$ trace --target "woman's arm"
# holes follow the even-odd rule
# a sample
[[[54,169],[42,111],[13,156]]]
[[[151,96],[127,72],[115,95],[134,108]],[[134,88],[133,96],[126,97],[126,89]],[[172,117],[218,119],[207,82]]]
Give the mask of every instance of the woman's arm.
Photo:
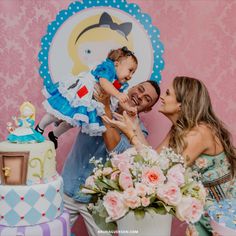
[[[208,148],[208,142],[207,142],[209,134],[207,130],[205,128],[201,127],[197,127],[192,130],[193,131],[188,132],[184,138],[184,142],[185,141],[187,145],[183,152],[181,153],[185,159],[187,166],[191,166],[194,162],[201,154],[205,153]],[[170,133],[170,131],[165,138],[161,143],[156,149],[156,150],[159,154],[161,152],[162,148],[167,147],[169,147]]]
[[[188,133],[184,139],[187,144],[187,146],[183,152],[182,154],[184,157],[186,161],[186,164],[189,166],[193,165],[194,161],[202,154],[205,153],[208,148],[207,136],[203,134],[205,133],[205,132],[198,128],[196,128]]]

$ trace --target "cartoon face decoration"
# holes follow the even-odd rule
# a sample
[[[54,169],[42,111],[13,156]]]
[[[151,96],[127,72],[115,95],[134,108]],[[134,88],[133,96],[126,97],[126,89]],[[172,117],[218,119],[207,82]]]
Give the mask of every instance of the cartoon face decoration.
[[[164,63],[162,56],[164,51],[163,46],[159,39],[160,38],[159,31],[156,27],[152,25],[150,16],[141,12],[140,8],[135,4],[129,4],[124,0],[115,0],[111,1],[103,0],[85,0],[82,2],[74,2],[66,9],[58,13],[56,20],[49,24],[47,33],[42,39],[42,47],[39,53],[39,60],[41,64],[39,72],[44,81],[44,85],[48,93],[52,94],[56,87],[57,82],[63,80],[67,79],[82,72],[93,68],[99,63],[106,58],[110,50],[125,46],[134,52],[138,60],[138,68],[129,83],[131,86],[143,81],[150,79],[161,82],[161,72],[164,67]]]
[[[110,50],[118,48],[123,46],[127,46],[128,48],[133,49],[132,41],[133,41],[131,32],[132,28],[132,22],[114,23],[120,21],[116,18],[114,22],[112,18],[107,12],[103,12],[100,16],[100,14],[93,16],[87,18],[77,26],[74,29],[71,34],[68,47],[69,51],[69,55],[74,63],[72,71],[72,74],[75,75],[83,71],[94,67],[103,61],[107,56]]]

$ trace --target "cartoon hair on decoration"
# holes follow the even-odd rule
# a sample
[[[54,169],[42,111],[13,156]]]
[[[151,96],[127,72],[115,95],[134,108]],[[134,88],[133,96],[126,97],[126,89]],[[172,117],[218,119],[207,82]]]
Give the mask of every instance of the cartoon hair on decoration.
[[[68,46],[69,55],[73,62],[72,74],[76,75],[83,71],[85,71],[95,66],[105,59],[110,51],[111,50],[126,46],[133,51],[133,40],[131,32],[132,30],[132,22],[122,22],[118,18],[110,16],[107,12],[104,12],[100,15],[94,15],[85,19],[78,24],[73,30],[71,34],[69,39]]]
[[[108,27],[112,30],[114,30],[123,35],[128,41],[127,36],[130,32],[132,29],[132,23],[128,22],[123,23],[119,24],[118,24],[114,22],[113,21],[111,17],[108,13],[104,12],[101,16],[98,24],[94,24],[90,26],[89,26],[82,31],[76,39],[75,43],[77,42],[81,35],[85,33],[85,32],[94,28],[101,27]]]
[[[24,102],[20,107],[20,111],[21,117],[28,117],[33,120],[35,120],[35,108],[32,103],[28,102]]]

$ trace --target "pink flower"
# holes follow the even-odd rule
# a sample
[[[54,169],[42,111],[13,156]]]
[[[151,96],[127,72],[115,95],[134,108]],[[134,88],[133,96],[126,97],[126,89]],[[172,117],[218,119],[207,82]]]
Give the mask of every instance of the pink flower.
[[[130,167],[131,169],[131,167],[130,163],[122,161],[120,163],[119,161],[117,168],[118,166],[118,169],[122,172],[127,172],[128,174]]]
[[[121,172],[128,172],[131,167],[131,164],[129,163],[129,159],[128,155],[127,155],[123,153],[124,154],[115,155],[112,159],[111,157],[111,162],[113,167],[117,167]]]
[[[129,188],[125,190],[123,195],[125,204],[129,207],[133,209],[139,207],[141,204],[141,200],[138,196],[137,191],[132,187],[130,188]]]
[[[182,194],[179,187],[177,186],[175,182],[167,182],[167,183],[162,185],[157,188],[157,196],[167,204],[170,205],[175,206],[179,204],[182,198]]]
[[[85,186],[89,188],[95,188],[96,186],[94,180],[95,180],[95,176],[93,175],[92,175],[88,177],[85,182]]]
[[[106,220],[107,220],[108,223],[111,220],[116,220],[124,216],[128,211],[128,207],[124,204],[123,195],[120,193],[116,191],[110,191],[104,196],[103,200],[103,204],[109,216]]]
[[[141,183],[135,183],[135,188],[137,192],[138,195],[142,197],[144,197],[147,193],[147,186],[145,184]]]
[[[130,187],[133,187],[133,183],[131,174],[130,173],[122,172],[121,172],[119,176],[119,184],[123,190],[124,190]]]
[[[120,162],[124,162],[128,163],[129,162],[128,160],[128,156],[126,154],[122,153],[123,154],[113,155],[113,157],[111,159],[112,166],[114,167],[118,167],[118,165]]]
[[[150,198],[146,197],[142,197],[141,199],[141,203],[143,207],[147,207],[150,203]]]
[[[197,222],[199,220],[203,212],[203,204],[197,199],[191,197],[183,196],[181,202],[177,205],[176,209],[176,213],[177,217],[181,220],[186,220],[184,221],[194,223]]]
[[[103,175],[106,176],[112,173],[113,169],[110,167],[105,167],[103,170]]]
[[[118,178],[118,174],[121,172],[118,170],[116,171],[114,171],[111,175],[110,179],[112,180],[116,180]]]
[[[142,174],[142,182],[147,185],[152,186],[156,186],[160,184],[163,184],[166,178],[163,173],[159,167],[150,167],[152,168],[147,167],[143,169]]]
[[[177,164],[173,166],[168,170],[167,175],[168,181],[170,181],[174,182],[179,186],[183,185],[185,183],[184,174],[185,170],[184,168],[181,164]]]

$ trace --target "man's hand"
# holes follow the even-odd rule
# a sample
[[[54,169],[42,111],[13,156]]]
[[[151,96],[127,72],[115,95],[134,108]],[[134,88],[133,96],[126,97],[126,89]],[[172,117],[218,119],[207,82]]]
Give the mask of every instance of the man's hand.
[[[110,95],[105,92],[99,84],[100,83],[96,83],[94,87],[94,94],[93,94],[95,99],[99,102],[103,103],[106,107],[106,105],[110,105]]]

